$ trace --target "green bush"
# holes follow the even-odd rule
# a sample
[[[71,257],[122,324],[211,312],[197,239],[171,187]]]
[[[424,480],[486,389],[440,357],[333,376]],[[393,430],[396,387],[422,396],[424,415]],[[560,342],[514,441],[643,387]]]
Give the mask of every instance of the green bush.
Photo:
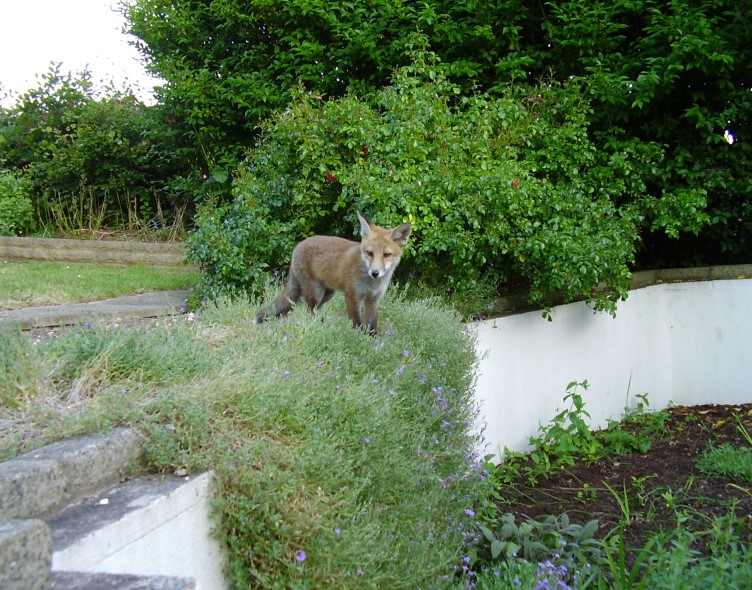
[[[296,241],[314,233],[355,236],[355,210],[362,209],[384,226],[411,221],[414,229],[401,271],[453,289],[473,288],[480,277],[495,284],[514,277],[529,283],[529,300],[542,306],[584,297],[598,309],[614,310],[617,301],[626,296],[641,224],[668,225],[660,216],[677,206],[685,215],[682,226],[693,220],[693,208],[682,209],[668,194],[656,199],[647,188],[655,178],[662,153],[660,146],[612,138],[609,149],[597,149],[586,128],[591,110],[580,85],[541,86],[533,98],[510,91],[500,98],[459,96],[459,90],[443,77],[432,55],[418,55],[414,64],[397,72],[391,85],[376,95],[373,106],[353,96],[327,101],[302,91],[289,109],[272,119],[235,180],[235,200],[227,206],[202,208],[196,218],[197,230],[189,239],[190,255],[205,270],[204,293],[253,291],[262,271],[283,268]]]
[[[25,234],[34,229],[35,224],[34,209],[31,197],[31,185],[29,181],[19,175],[4,171],[0,171],[0,235],[12,236]]]
[[[39,85],[19,97],[11,107],[0,110],[0,150],[3,166],[28,179],[33,191],[34,214],[43,222],[53,221],[64,229],[90,228],[99,224],[120,227],[137,221],[164,224],[175,209],[185,205],[185,192],[176,179],[184,169],[178,162],[180,154],[176,152],[170,125],[157,107],[149,107],[141,103],[127,90],[106,89],[108,96],[98,96],[87,71],[64,75],[59,64],[41,76]]]

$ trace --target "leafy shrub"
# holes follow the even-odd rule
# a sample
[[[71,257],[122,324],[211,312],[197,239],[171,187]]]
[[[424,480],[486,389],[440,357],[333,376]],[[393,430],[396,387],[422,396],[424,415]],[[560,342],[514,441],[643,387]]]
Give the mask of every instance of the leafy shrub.
[[[32,230],[35,225],[34,209],[31,197],[31,183],[19,175],[4,171],[0,171],[0,235],[6,235],[10,236],[24,234]]]
[[[182,203],[184,191],[178,188],[176,178],[184,169],[175,150],[170,125],[158,108],[144,106],[127,90],[106,89],[108,96],[98,97],[87,70],[76,75],[62,73],[60,63],[41,76],[39,86],[20,96],[10,108],[0,110],[0,139],[4,166],[29,179],[33,192],[34,211],[41,221],[55,220],[56,216],[75,220],[77,229],[92,226],[94,216],[111,226],[121,226],[134,221],[165,223],[159,214],[163,208],[167,216]]]
[[[671,199],[651,197],[648,187],[655,177],[662,152],[660,146],[613,139],[607,149],[597,149],[587,131],[590,107],[579,84],[539,87],[534,97],[511,90],[497,99],[488,96],[460,97],[459,90],[443,76],[432,55],[418,54],[413,64],[396,72],[392,85],[377,94],[372,105],[353,96],[327,101],[302,91],[288,109],[272,119],[235,180],[235,200],[227,206],[202,208],[196,220],[197,230],[190,238],[190,254],[205,270],[205,293],[257,291],[256,281],[263,270],[283,268],[296,241],[313,234],[355,235],[355,209],[363,209],[384,226],[410,220],[414,228],[409,251],[400,270],[460,290],[473,287],[481,276],[495,284],[518,276],[530,283],[529,301],[546,306],[558,299],[586,298],[598,309],[613,311],[618,300],[625,297],[631,277],[629,269],[639,237],[638,225],[657,218]]]

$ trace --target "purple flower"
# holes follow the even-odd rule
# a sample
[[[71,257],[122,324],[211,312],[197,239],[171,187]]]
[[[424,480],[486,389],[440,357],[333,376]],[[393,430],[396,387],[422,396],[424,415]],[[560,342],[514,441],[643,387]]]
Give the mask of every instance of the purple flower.
[[[93,328],[93,324],[90,322],[89,322],[85,324],[86,329],[91,330]]]
[[[336,527],[334,531],[335,535],[335,536],[339,537],[341,534],[341,529],[337,528]]]
[[[408,357],[410,356],[410,352],[408,350],[404,350],[402,354],[403,354],[404,357]]]
[[[470,517],[474,517],[475,516],[475,512],[472,509],[468,508],[465,510],[465,514]]]
[[[301,550],[296,551],[295,558],[297,562],[301,562],[301,563],[305,561],[307,557],[306,554],[304,550],[300,549]]]

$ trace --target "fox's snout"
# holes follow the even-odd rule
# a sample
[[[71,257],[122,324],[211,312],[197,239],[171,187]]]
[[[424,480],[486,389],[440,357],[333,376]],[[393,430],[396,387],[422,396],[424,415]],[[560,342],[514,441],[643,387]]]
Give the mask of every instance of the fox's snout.
[[[386,270],[387,269],[381,268],[383,269],[371,269],[370,272],[370,276],[375,279],[381,277],[385,274]]]

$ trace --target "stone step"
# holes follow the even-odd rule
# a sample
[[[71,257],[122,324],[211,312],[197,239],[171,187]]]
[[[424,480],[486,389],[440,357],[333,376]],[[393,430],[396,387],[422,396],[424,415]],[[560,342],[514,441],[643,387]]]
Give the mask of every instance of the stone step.
[[[51,444],[0,464],[0,519],[26,519],[39,518],[51,513],[95,490],[113,484],[121,479],[142,454],[142,440],[135,430],[126,428],[117,428],[105,434],[95,434],[75,437]]]
[[[52,572],[77,571],[170,576],[194,579],[197,590],[220,590],[224,587],[221,552],[218,542],[212,539],[208,491],[213,477],[208,473],[193,477],[154,476],[130,480],[86,498],[46,519],[52,533]]]
[[[85,573],[81,572],[52,572],[50,590],[196,590],[195,580],[183,578],[156,576],[141,576],[117,574]]]
[[[49,528],[41,520],[6,520],[0,522],[0,587],[4,590],[43,590],[48,587],[51,561],[51,537]]]
[[[222,573],[222,558],[219,544],[212,538],[208,495],[212,477],[209,473],[193,477],[146,477],[122,481],[142,454],[142,439],[134,429],[118,428],[108,433],[76,437],[52,444],[0,464],[0,589],[5,590],[65,590],[69,588],[100,590],[221,590],[226,587]]]

